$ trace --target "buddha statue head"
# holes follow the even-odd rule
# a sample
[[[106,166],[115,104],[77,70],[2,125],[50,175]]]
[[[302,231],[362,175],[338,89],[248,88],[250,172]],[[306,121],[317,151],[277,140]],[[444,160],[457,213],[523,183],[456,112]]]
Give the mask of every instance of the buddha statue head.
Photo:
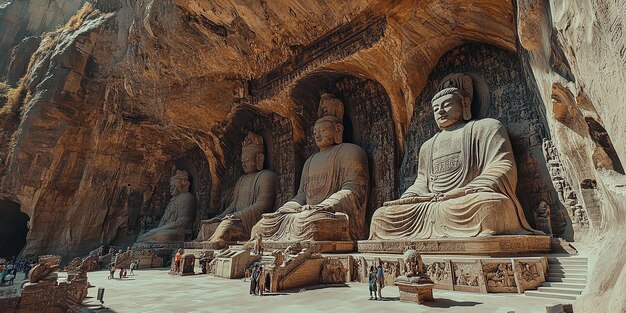
[[[333,95],[328,93],[323,93],[321,96],[318,112],[319,119],[315,123],[313,131],[316,144],[320,150],[325,150],[337,144],[342,143],[343,135],[343,123],[342,125],[344,110],[343,103]]]
[[[431,103],[435,119],[438,126],[442,130],[451,128],[459,124],[470,120],[472,117],[471,105],[472,101],[473,89],[472,78],[468,75],[456,73],[446,76],[440,85],[440,91],[433,96]]]
[[[249,174],[257,172],[263,169],[264,159],[263,139],[262,137],[251,132],[248,133],[242,144],[242,153],[241,157],[242,167],[245,174]]]
[[[190,183],[187,170],[176,170],[176,173],[171,177],[170,182],[170,194],[175,197],[181,194],[189,191]]]

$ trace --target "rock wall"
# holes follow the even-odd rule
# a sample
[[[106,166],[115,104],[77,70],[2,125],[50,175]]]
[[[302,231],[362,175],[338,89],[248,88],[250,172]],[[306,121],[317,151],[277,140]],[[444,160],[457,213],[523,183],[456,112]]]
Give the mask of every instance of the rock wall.
[[[619,1],[524,1],[517,3],[520,52],[524,59],[529,81],[533,81],[542,100],[555,147],[559,151],[565,170],[589,217],[589,232],[576,240],[591,245],[588,253],[590,260],[589,284],[574,306],[575,312],[626,312],[626,293],[622,287],[626,281],[626,231],[622,225],[626,214],[626,179],[622,165],[626,155],[626,143],[621,137],[625,130],[621,110],[624,104],[624,92],[622,87],[626,82],[623,71],[626,67],[626,38],[624,34],[626,15]]]
[[[529,215],[539,198],[549,200],[556,215],[563,207],[548,174],[540,141],[551,138],[569,183],[590,221],[586,232],[569,231],[576,242],[595,244],[589,287],[575,306],[583,312],[596,308],[615,313],[626,309],[626,294],[618,287],[626,281],[625,233],[619,222],[626,218],[623,161],[626,156],[626,145],[620,137],[626,130],[622,115],[625,59],[624,12],[619,1],[595,0],[442,1],[353,1],[341,3],[225,0],[211,1],[91,1],[79,10],[80,1],[14,1],[0,9],[2,57],[1,75],[14,83],[6,104],[0,110],[0,198],[19,204],[31,221],[25,253],[57,253],[69,256],[84,254],[100,245],[126,245],[157,222],[168,199],[166,182],[175,167],[186,167],[192,174],[199,219],[219,213],[241,171],[238,159],[241,139],[246,129],[256,129],[268,138],[268,164],[280,177],[279,203],[294,195],[303,161],[314,151],[309,137],[320,89],[329,87],[347,103],[352,132],[345,135],[367,148],[375,181],[369,211],[379,202],[393,198],[409,183],[416,164],[411,161],[421,142],[434,130],[425,101],[437,80],[449,71],[478,71],[489,83],[492,105],[485,113],[505,121],[514,138],[520,171],[520,192],[531,190],[524,206]],[[30,61],[7,57],[13,46],[17,55],[29,55],[38,40],[21,43],[24,37],[51,30],[50,25],[63,25],[42,38]],[[57,3],[62,10],[40,10]],[[376,130],[365,134],[359,127]],[[66,22],[69,11],[77,13]]]

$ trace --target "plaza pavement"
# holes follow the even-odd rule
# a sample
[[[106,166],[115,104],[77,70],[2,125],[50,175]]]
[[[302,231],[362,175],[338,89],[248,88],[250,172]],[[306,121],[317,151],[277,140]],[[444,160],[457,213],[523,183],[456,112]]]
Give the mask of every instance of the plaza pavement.
[[[219,278],[207,275],[183,276],[170,276],[167,269],[146,269],[137,271],[136,275],[123,279],[107,280],[108,270],[87,273],[90,283],[96,287],[90,288],[88,298],[84,300],[85,307],[82,311],[127,313],[134,312],[160,313],[169,312],[244,312],[258,313],[265,312],[279,313],[284,312],[294,313],[307,312],[377,312],[411,312],[415,313],[446,312],[462,313],[467,312],[496,313],[546,313],[546,304],[557,304],[557,300],[530,297],[516,294],[481,294],[433,290],[436,301],[423,305],[398,302],[399,292],[395,286],[388,286],[383,289],[384,301],[368,300],[369,296],[367,284],[353,283],[337,287],[317,287],[271,294],[261,297],[248,295],[249,282]],[[105,287],[104,305],[107,309],[96,309],[100,303],[96,299],[98,287]]]

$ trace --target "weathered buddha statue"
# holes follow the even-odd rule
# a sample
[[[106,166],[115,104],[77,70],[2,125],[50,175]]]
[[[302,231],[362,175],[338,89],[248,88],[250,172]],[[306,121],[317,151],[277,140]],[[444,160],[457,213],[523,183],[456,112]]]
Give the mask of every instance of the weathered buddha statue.
[[[528,224],[515,193],[517,180],[516,165],[507,131],[499,121],[488,118],[471,121],[472,79],[468,75],[452,74],[445,78],[438,93],[433,96],[431,103],[435,120],[441,131],[424,143],[419,150],[418,174],[414,184],[397,200],[384,203],[372,216],[369,240],[414,239],[485,236],[511,234],[528,234],[534,232]]]
[[[214,248],[224,247],[228,241],[249,240],[252,227],[260,220],[263,213],[268,212],[273,208],[276,195],[277,178],[274,172],[263,169],[264,158],[263,137],[249,132],[242,145],[242,153],[241,157],[242,165],[245,174],[239,178],[234,187],[231,203],[222,213],[215,217],[207,220],[203,220],[201,228],[196,241],[209,241]]]
[[[343,128],[342,122],[343,114],[343,102],[329,94],[322,94],[318,113],[320,117],[314,125],[315,142],[320,151],[314,154],[305,162],[297,195],[273,213],[264,214],[262,219],[252,228],[252,236],[259,234],[267,241],[300,241],[305,240],[328,241],[356,240],[365,236],[365,213],[369,183],[367,157],[365,151],[357,145],[342,142]]]
[[[149,243],[166,243],[181,242],[185,240],[186,235],[190,235],[192,231],[192,227],[195,217],[195,197],[189,191],[190,182],[187,171],[183,170],[177,170],[175,174],[170,180],[170,192],[172,196],[163,215],[158,227],[152,229],[139,237],[136,242]]]

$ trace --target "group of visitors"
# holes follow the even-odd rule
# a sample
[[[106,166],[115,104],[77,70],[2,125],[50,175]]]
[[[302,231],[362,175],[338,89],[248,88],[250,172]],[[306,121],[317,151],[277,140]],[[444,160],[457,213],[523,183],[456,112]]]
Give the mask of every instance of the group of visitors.
[[[36,258],[22,259],[15,259],[15,257],[8,258],[0,258],[0,286],[13,283],[13,281],[16,277],[18,272],[24,272],[24,279],[28,278],[28,273],[33,266],[37,264]]]
[[[133,261],[132,261],[129,267],[130,268],[130,272],[129,272],[122,266],[116,266],[116,263],[111,263],[110,267],[109,268],[110,276],[109,274],[108,279],[114,279],[115,277],[115,273],[118,268],[120,269],[119,276],[120,279],[126,278],[129,275],[134,276],[134,271],[138,269],[139,264],[139,260],[135,260]]]
[[[373,265],[370,268],[369,278],[369,282],[370,300],[375,299],[373,300],[383,299],[381,292],[384,286],[384,272],[382,266],[380,263],[376,269]]]
[[[263,277],[263,268],[256,263],[251,270],[246,270],[246,274],[244,278],[244,282],[246,277],[250,277],[250,290],[249,295],[258,295],[263,296],[263,292],[269,292],[269,282],[270,276]]]

